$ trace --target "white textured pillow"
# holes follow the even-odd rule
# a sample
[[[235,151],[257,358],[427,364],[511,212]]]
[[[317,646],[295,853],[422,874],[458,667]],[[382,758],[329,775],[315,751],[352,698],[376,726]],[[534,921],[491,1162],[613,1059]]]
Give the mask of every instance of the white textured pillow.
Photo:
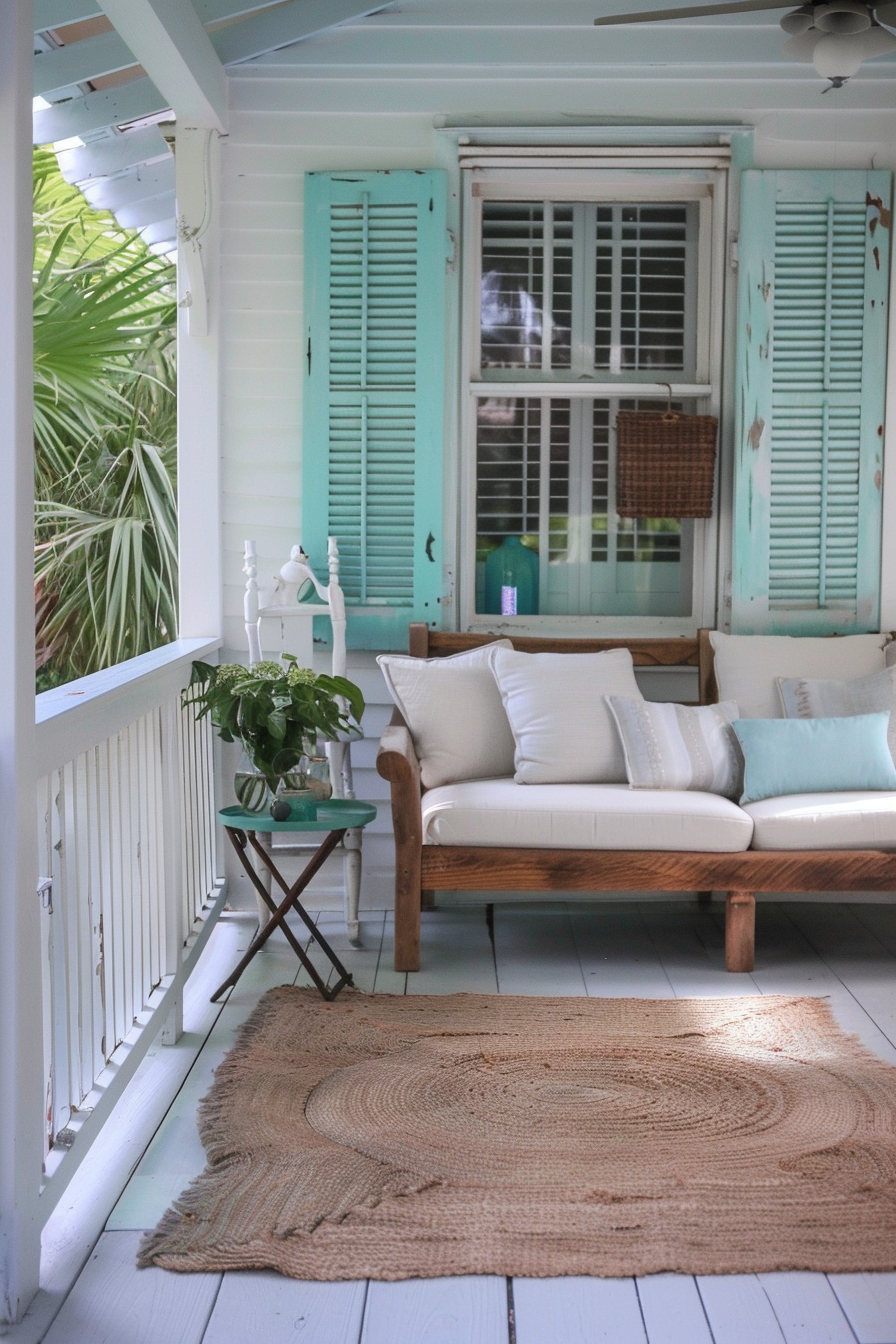
[[[616,721],[623,747],[629,783],[632,788],[695,790],[735,798],[743,791],[743,755],[731,722],[739,717],[736,702],[729,701],[709,706],[695,707],[672,703],[661,703],[610,696],[608,703]]]
[[[514,741],[490,664],[490,652],[497,647],[511,649],[510,640],[503,640],[461,654],[428,660],[396,655],[381,655],[377,658],[393,700],[407,721],[421,765],[423,787],[430,788],[458,781],[511,776],[514,766]]]
[[[634,674],[631,653],[625,649],[593,654],[529,654],[491,645],[491,662],[516,745],[514,780],[519,783],[625,783],[625,763],[617,729],[605,697],[610,694],[642,699]]]
[[[796,637],[790,636],[729,635],[714,630],[709,636],[715,655],[715,670],[720,700],[735,700],[743,718],[783,718],[777,679],[798,677],[852,679],[883,670],[885,666],[884,647],[888,639],[887,634],[867,634],[838,637]]]
[[[793,679],[777,678],[785,717],[811,719],[830,717],[850,717],[885,711],[890,713],[887,737],[890,751],[896,763],[896,666],[889,666],[883,671],[851,681],[798,678]]]

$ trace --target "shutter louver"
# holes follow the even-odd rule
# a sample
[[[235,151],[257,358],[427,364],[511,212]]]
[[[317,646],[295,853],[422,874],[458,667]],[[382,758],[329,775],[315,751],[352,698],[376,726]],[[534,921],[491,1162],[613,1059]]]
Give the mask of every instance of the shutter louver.
[[[363,610],[350,615],[348,641],[356,647],[404,647],[410,619],[436,623],[441,582],[442,358],[445,258],[445,202],[443,173],[308,174],[306,178],[306,237],[309,362],[305,382],[304,535],[312,560],[325,551],[327,534],[338,538],[342,582],[348,603]]]
[[[740,275],[737,454],[735,470],[735,550],[732,583],[732,630],[739,632],[821,633],[877,629],[879,605],[880,497],[886,326],[886,231],[878,226],[890,192],[889,173],[751,172],[744,174]]]

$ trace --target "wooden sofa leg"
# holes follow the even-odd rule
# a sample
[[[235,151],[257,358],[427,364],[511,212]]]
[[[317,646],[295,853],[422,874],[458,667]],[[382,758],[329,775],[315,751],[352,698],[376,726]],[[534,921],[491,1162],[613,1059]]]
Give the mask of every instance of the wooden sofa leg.
[[[399,865],[396,874],[395,899],[394,969],[399,972],[419,971],[420,966],[421,887],[419,881],[419,864]]]
[[[726,970],[733,972],[751,972],[754,968],[755,942],[755,898],[752,892],[728,891],[726,903],[725,951]]]
[[[435,895],[435,889],[423,889],[421,893],[421,905],[424,910],[434,909],[436,904]]]

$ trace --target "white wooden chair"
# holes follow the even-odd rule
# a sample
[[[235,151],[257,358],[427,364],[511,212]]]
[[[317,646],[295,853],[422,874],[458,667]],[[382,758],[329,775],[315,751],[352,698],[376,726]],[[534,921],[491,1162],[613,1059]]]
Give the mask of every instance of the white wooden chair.
[[[245,541],[244,568],[247,578],[244,602],[244,613],[250,665],[262,660],[262,622],[271,619],[280,620],[279,649],[295,654],[301,665],[311,666],[313,649],[312,624],[314,616],[329,614],[332,630],[331,673],[336,676],[346,676],[346,619],[344,595],[339,582],[339,558],[336,538],[328,538],[328,585],[323,585],[311,569],[301,545],[293,546],[289,560],[281,569],[269,601],[262,601],[257,578],[257,555],[255,541]],[[343,858],[345,919],[349,940],[356,944],[359,939],[359,912],[362,832],[359,828],[348,831],[335,853]],[[354,799],[351,754],[351,736],[331,742],[327,746],[333,797]],[[277,844],[278,853],[298,853],[316,850],[317,845]],[[320,602],[299,602],[300,593],[313,585]],[[259,900],[259,914],[262,925],[268,921],[269,913]],[[259,833],[259,841],[272,840]]]

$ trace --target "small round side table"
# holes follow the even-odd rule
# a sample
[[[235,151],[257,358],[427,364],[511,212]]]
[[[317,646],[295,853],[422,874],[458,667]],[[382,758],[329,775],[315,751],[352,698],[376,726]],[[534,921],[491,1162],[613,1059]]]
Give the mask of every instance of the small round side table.
[[[352,977],[313,922],[298,898],[349,829],[364,827],[376,817],[376,806],[354,800],[332,799],[314,805],[312,816],[276,821],[267,812],[249,813],[236,806],[220,809],[217,820],[223,825],[241,863],[254,888],[271,912],[271,919],[259,932],[232,973],[213,994],[211,1001],[216,1002],[227,990],[235,985],[246,968],[276,928],[280,928],[325,1000],[333,1000],[344,986],[353,984]],[[296,881],[290,886],[275,865],[270,849],[258,843],[257,832],[268,833],[297,832],[325,832],[322,842]],[[287,924],[286,917],[290,910],[296,911],[340,978],[329,988]],[[279,905],[275,904],[250,860],[249,849],[258,857],[284,895]]]

